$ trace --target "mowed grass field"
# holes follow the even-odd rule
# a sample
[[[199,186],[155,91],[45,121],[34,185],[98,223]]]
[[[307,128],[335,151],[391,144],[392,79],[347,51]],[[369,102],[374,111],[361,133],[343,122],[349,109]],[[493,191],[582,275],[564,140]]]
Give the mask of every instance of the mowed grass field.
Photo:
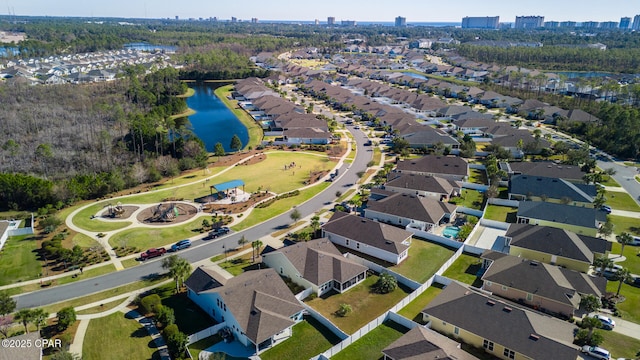
[[[199,230],[202,226],[202,218],[196,218],[196,219],[178,226],[146,228],[136,228],[124,230],[116,234],[109,239],[109,244],[113,247],[124,246],[137,247],[143,250],[152,247],[159,247],[170,244],[182,239],[191,237],[200,234]]]
[[[38,278],[42,271],[41,262],[37,260],[35,250],[38,249],[38,243],[33,236],[17,236],[8,238],[0,253],[0,285],[6,285],[18,281],[23,281]]]
[[[124,314],[119,311],[109,316],[90,320],[84,339],[82,351],[82,357],[86,360],[91,360],[95,359],[104,360],[112,359],[116,360],[123,359],[144,359],[159,358],[159,356],[153,356],[156,350],[152,339],[145,328],[134,320],[125,318]]]

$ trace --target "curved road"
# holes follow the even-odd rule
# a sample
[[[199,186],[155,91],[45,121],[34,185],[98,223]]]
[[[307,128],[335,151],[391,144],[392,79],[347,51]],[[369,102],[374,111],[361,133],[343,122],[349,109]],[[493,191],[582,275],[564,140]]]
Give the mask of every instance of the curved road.
[[[161,267],[161,260],[157,259],[134,267],[81,281],[34,292],[15,296],[18,309],[24,308],[37,307],[84,296],[120,286],[143,279],[151,274],[166,272]],[[350,186],[358,181],[357,173],[366,170],[367,164],[372,158],[372,147],[365,147],[366,136],[361,130],[348,129],[355,137],[357,148],[356,156],[352,164],[344,163],[339,170],[339,178],[326,189],[311,199],[297,207],[303,217],[311,214],[321,208],[324,204],[335,200],[336,191],[344,192]],[[223,245],[227,248],[235,247],[240,237],[244,236],[248,239],[257,239],[268,235],[279,229],[289,226],[291,220],[287,212],[253,227],[224,237],[212,240],[195,240],[191,248],[180,251],[180,256],[193,263],[212,257],[223,252]]]

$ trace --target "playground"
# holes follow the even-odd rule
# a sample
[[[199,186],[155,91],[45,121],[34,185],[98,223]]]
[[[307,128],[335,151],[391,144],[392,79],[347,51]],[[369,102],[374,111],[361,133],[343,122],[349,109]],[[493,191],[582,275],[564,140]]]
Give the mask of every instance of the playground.
[[[170,202],[172,203],[159,203],[161,204],[151,206],[139,212],[137,216],[137,220],[143,223],[151,225],[163,225],[181,223],[189,220],[196,216],[198,210],[195,206],[185,203],[179,202],[181,203]]]
[[[97,215],[103,220],[124,220],[129,218],[133,213],[139,209],[139,206],[127,205],[122,205],[119,201],[116,205],[110,204],[102,211]]]

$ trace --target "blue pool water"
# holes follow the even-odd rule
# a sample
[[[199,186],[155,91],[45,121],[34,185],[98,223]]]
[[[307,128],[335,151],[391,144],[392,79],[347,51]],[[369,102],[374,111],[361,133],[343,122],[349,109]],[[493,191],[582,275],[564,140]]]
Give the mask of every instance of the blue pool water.
[[[443,234],[444,238],[445,237],[454,239],[458,237],[457,236],[460,230],[460,228],[456,226],[448,226],[444,229]]]

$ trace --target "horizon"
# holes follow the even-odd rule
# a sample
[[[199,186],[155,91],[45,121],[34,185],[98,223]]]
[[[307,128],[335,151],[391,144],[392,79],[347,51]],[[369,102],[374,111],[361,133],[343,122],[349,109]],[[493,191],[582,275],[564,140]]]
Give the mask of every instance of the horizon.
[[[574,21],[578,22],[593,21],[620,21],[621,17],[633,17],[640,13],[640,4],[632,9],[626,0],[614,0],[604,3],[592,0],[584,1],[567,1],[559,3],[553,0],[523,1],[516,3],[504,0],[487,0],[479,8],[476,2],[469,0],[459,0],[454,9],[443,3],[428,4],[424,3],[413,3],[409,0],[399,0],[391,4],[382,0],[356,1],[345,3],[338,0],[327,0],[315,11],[309,10],[309,6],[292,0],[274,0],[267,2],[255,0],[246,0],[240,5],[227,3],[215,4],[201,0],[184,0],[178,8],[167,1],[159,2],[152,2],[144,0],[113,0],[107,3],[88,3],[78,0],[61,0],[54,2],[43,0],[31,0],[27,2],[18,2],[14,0],[1,0],[0,5],[3,9],[1,15],[56,17],[145,19],[174,19],[177,15],[180,19],[217,18],[222,21],[234,17],[245,22],[254,17],[263,22],[281,22],[286,21],[313,22],[317,19],[322,23],[326,23],[327,17],[332,16],[338,23],[342,20],[351,20],[368,23],[393,22],[396,16],[406,17],[408,23],[433,23],[450,22],[461,23],[463,17],[499,16],[502,23],[515,22],[515,16],[544,16],[545,21]]]

